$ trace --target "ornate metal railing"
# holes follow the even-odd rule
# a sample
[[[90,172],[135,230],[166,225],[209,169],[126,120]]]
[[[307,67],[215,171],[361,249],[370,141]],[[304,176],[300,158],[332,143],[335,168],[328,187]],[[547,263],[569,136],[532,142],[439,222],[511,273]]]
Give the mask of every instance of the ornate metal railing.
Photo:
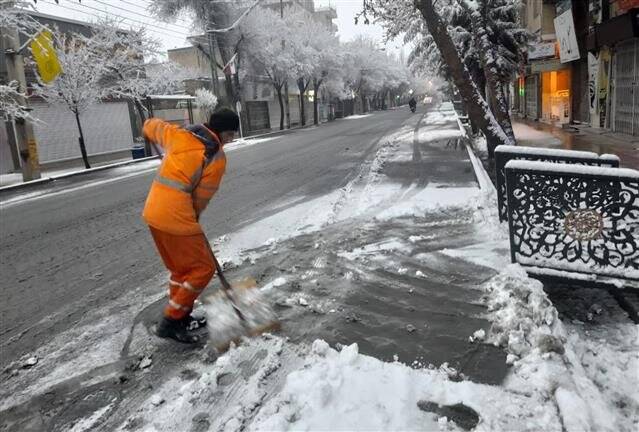
[[[600,156],[593,152],[589,152],[540,148],[533,147],[507,146],[502,145],[497,147],[495,151],[495,164],[499,214],[500,222],[506,221],[507,217],[506,184],[504,166],[511,160],[526,160],[576,164],[583,165],[596,166],[619,167],[619,158],[615,155],[604,154]]]
[[[512,261],[528,266],[594,275],[639,280],[639,171],[617,168],[609,168],[527,161],[511,161],[506,165],[507,205]]]

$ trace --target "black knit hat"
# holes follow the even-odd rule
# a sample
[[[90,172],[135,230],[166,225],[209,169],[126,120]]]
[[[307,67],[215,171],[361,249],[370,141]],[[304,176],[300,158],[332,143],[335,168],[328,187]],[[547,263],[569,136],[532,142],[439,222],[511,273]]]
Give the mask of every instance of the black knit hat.
[[[218,133],[221,133],[227,131],[239,131],[239,117],[233,110],[223,107],[216,110],[210,117],[209,122],[207,126],[212,130]]]

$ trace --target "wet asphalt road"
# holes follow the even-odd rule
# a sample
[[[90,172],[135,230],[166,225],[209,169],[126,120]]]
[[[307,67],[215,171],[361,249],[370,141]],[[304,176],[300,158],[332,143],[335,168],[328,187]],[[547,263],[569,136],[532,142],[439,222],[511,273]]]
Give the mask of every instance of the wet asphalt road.
[[[164,271],[140,214],[154,171],[149,171],[106,183],[91,184],[112,178],[113,173],[108,171],[67,179],[45,187],[61,193],[1,206],[0,237],[0,264],[2,301],[0,305],[0,363],[3,367],[76,323],[87,313],[109,301],[121,298],[126,302],[126,293]],[[306,196],[310,199],[342,186],[349,181],[363,161],[374,155],[379,138],[399,128],[410,116],[406,109],[376,113],[366,118],[344,120],[282,136],[267,142],[229,152],[227,172],[221,188],[201,221],[211,239],[235,230],[267,215],[266,205],[289,195]],[[3,195],[0,201],[15,197]]]

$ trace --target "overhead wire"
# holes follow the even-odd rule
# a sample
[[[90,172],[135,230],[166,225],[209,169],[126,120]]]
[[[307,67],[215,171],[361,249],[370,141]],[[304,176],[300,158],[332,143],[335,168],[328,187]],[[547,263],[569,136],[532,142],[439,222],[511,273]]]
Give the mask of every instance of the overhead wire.
[[[136,7],[145,10],[143,11],[148,11],[148,9],[150,5],[150,3],[146,3],[141,0],[140,1],[139,3],[135,3],[131,1],[127,0],[119,0],[119,1],[128,5]],[[190,25],[192,24],[185,19],[183,18],[176,18],[176,22],[177,21],[183,22],[186,26]],[[143,7],[140,3],[144,4],[144,6]]]
[[[46,0],[39,0],[43,3],[45,3],[68,10],[80,13],[89,16],[93,18],[100,18],[100,16],[92,13],[81,10],[68,7],[61,4],[57,4]],[[179,39],[183,37],[181,36],[167,35],[165,31],[156,30],[149,27],[148,31],[153,33],[159,35],[167,36],[173,39]]]
[[[166,32],[170,32],[176,35],[186,38],[190,34],[162,27],[158,25],[153,24],[140,21],[133,18],[125,17],[120,15],[96,8],[85,5],[81,3],[76,4],[86,9],[93,10],[102,14],[110,15],[121,19],[125,21],[128,21],[144,25],[144,26],[153,27],[159,30],[158,33],[166,35]],[[40,0],[44,3],[56,6],[69,10],[85,14],[91,16],[95,18],[100,18],[100,16],[93,13],[89,13],[82,10],[70,7],[63,4],[58,4],[49,0]]]
[[[91,0],[93,1],[100,4],[120,10],[128,13],[143,17],[144,18],[155,20],[155,19],[147,15],[146,15],[124,8],[110,4],[106,3],[101,0]],[[163,23],[164,24],[172,26],[177,27],[182,30],[190,31],[191,30],[187,27],[183,26],[177,24]]]

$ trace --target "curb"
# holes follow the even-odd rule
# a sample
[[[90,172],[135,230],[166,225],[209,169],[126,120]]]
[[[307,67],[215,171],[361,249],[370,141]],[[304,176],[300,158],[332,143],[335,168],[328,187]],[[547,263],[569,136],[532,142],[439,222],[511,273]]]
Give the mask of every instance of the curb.
[[[51,183],[55,181],[77,176],[93,173],[123,166],[145,162],[160,158],[158,155],[154,156],[137,159],[105,165],[93,168],[82,170],[72,172],[43,178],[27,182],[0,187],[0,194],[3,193],[38,186],[45,184]]]
[[[479,186],[480,190],[497,193],[496,189],[482,163],[475,154],[470,144],[472,140],[468,134],[468,130],[461,121],[456,111],[455,112],[455,116],[459,128],[462,134],[467,140],[465,144],[473,169],[475,176]]]

